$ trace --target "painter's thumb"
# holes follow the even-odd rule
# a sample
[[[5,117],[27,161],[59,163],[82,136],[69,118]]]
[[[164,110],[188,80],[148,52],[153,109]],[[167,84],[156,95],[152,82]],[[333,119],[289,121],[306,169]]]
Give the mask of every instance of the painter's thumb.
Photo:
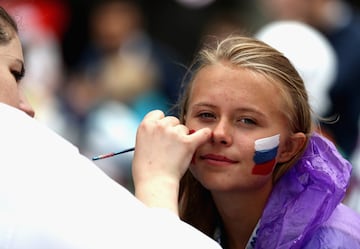
[[[211,138],[211,130],[208,128],[201,128],[203,129],[195,130],[197,131],[191,130],[190,129],[189,133],[192,138],[193,143],[194,142],[195,149],[202,145],[203,144]]]

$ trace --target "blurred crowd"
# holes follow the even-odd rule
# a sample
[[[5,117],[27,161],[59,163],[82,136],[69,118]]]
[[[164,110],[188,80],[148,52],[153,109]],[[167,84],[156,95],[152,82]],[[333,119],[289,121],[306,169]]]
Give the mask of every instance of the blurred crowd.
[[[90,1],[72,0],[0,0],[0,4],[8,9],[19,23],[20,35],[24,45],[26,68],[26,76],[23,82],[29,98],[37,112],[37,118],[75,144],[88,157],[129,148],[134,146],[137,126],[145,114],[152,109],[160,109],[169,114],[176,115],[176,103],[187,68],[194,53],[204,41],[211,42],[217,37],[237,33],[257,36],[287,55],[303,77],[309,91],[310,101],[314,110],[314,127],[333,140],[340,150],[354,165],[353,182],[346,201],[360,212],[360,148],[359,144],[360,82],[360,49],[360,7],[356,1],[336,0],[258,0],[254,1],[228,0],[167,0],[157,2],[136,0],[94,0]],[[97,161],[96,164],[117,181],[131,189],[131,168],[132,152],[119,156]]]

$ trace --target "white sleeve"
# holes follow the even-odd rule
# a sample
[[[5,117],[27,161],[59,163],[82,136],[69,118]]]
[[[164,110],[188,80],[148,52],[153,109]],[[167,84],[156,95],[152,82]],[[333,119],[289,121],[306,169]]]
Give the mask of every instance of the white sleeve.
[[[152,221],[146,223],[151,225],[153,232],[151,235],[155,237],[151,240],[150,240],[152,244],[157,245],[156,248],[160,248],[162,249],[169,248],[176,249],[193,248],[200,249],[198,248],[217,249],[221,249],[220,245],[215,241],[188,224],[182,221],[171,211],[166,209],[158,208],[150,208],[149,212],[152,214],[150,216]]]
[[[0,103],[0,156],[0,248],[9,249],[100,249],[135,248],[219,248],[212,240],[193,228],[179,220],[177,216],[165,210],[157,211],[146,207],[127,190],[110,178],[88,159],[80,154],[77,148],[35,120],[18,110]]]

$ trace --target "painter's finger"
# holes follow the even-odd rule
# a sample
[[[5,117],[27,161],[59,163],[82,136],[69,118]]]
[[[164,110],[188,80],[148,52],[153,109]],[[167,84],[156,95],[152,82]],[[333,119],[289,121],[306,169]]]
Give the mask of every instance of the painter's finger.
[[[211,136],[211,129],[209,128],[203,128],[196,131],[191,129],[190,131],[189,129],[189,136],[192,140],[194,145],[196,148],[205,143],[205,142],[210,140]]]
[[[158,120],[163,119],[165,116],[164,112],[163,112],[160,110],[155,110],[148,112],[143,119],[143,121]]]
[[[174,130],[176,130],[176,133],[179,134],[184,135],[184,136],[189,134],[189,130],[185,125],[181,124],[180,125],[180,120],[178,124],[174,126]]]
[[[166,126],[175,126],[179,124],[180,124],[180,123],[179,119],[173,116],[167,116],[163,118],[158,121],[159,125]]]

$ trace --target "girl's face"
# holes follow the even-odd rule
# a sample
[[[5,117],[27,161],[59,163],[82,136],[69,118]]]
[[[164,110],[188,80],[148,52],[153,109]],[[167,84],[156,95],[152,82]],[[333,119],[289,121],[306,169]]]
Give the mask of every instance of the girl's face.
[[[18,36],[16,35],[8,44],[4,45],[0,45],[0,102],[4,103],[19,109],[23,111],[32,117],[34,116],[34,112],[27,100],[20,85],[20,81],[23,76],[24,70],[24,62],[21,44]]]
[[[256,140],[280,134],[280,144],[274,158],[277,163],[281,161],[279,155],[283,149],[286,140],[289,136],[289,128],[287,120],[281,111],[285,108],[278,86],[270,81],[260,74],[246,69],[233,68],[222,64],[216,64],[204,68],[200,70],[194,80],[191,94],[188,105],[188,111],[185,118],[186,126],[191,130],[197,130],[204,127],[210,127],[213,133],[212,139],[197,149],[190,168],[193,175],[203,186],[211,191],[243,191],[261,189],[265,186],[272,186],[272,173],[275,163],[271,167],[270,171],[265,174],[254,171],[255,164],[254,160]]]

